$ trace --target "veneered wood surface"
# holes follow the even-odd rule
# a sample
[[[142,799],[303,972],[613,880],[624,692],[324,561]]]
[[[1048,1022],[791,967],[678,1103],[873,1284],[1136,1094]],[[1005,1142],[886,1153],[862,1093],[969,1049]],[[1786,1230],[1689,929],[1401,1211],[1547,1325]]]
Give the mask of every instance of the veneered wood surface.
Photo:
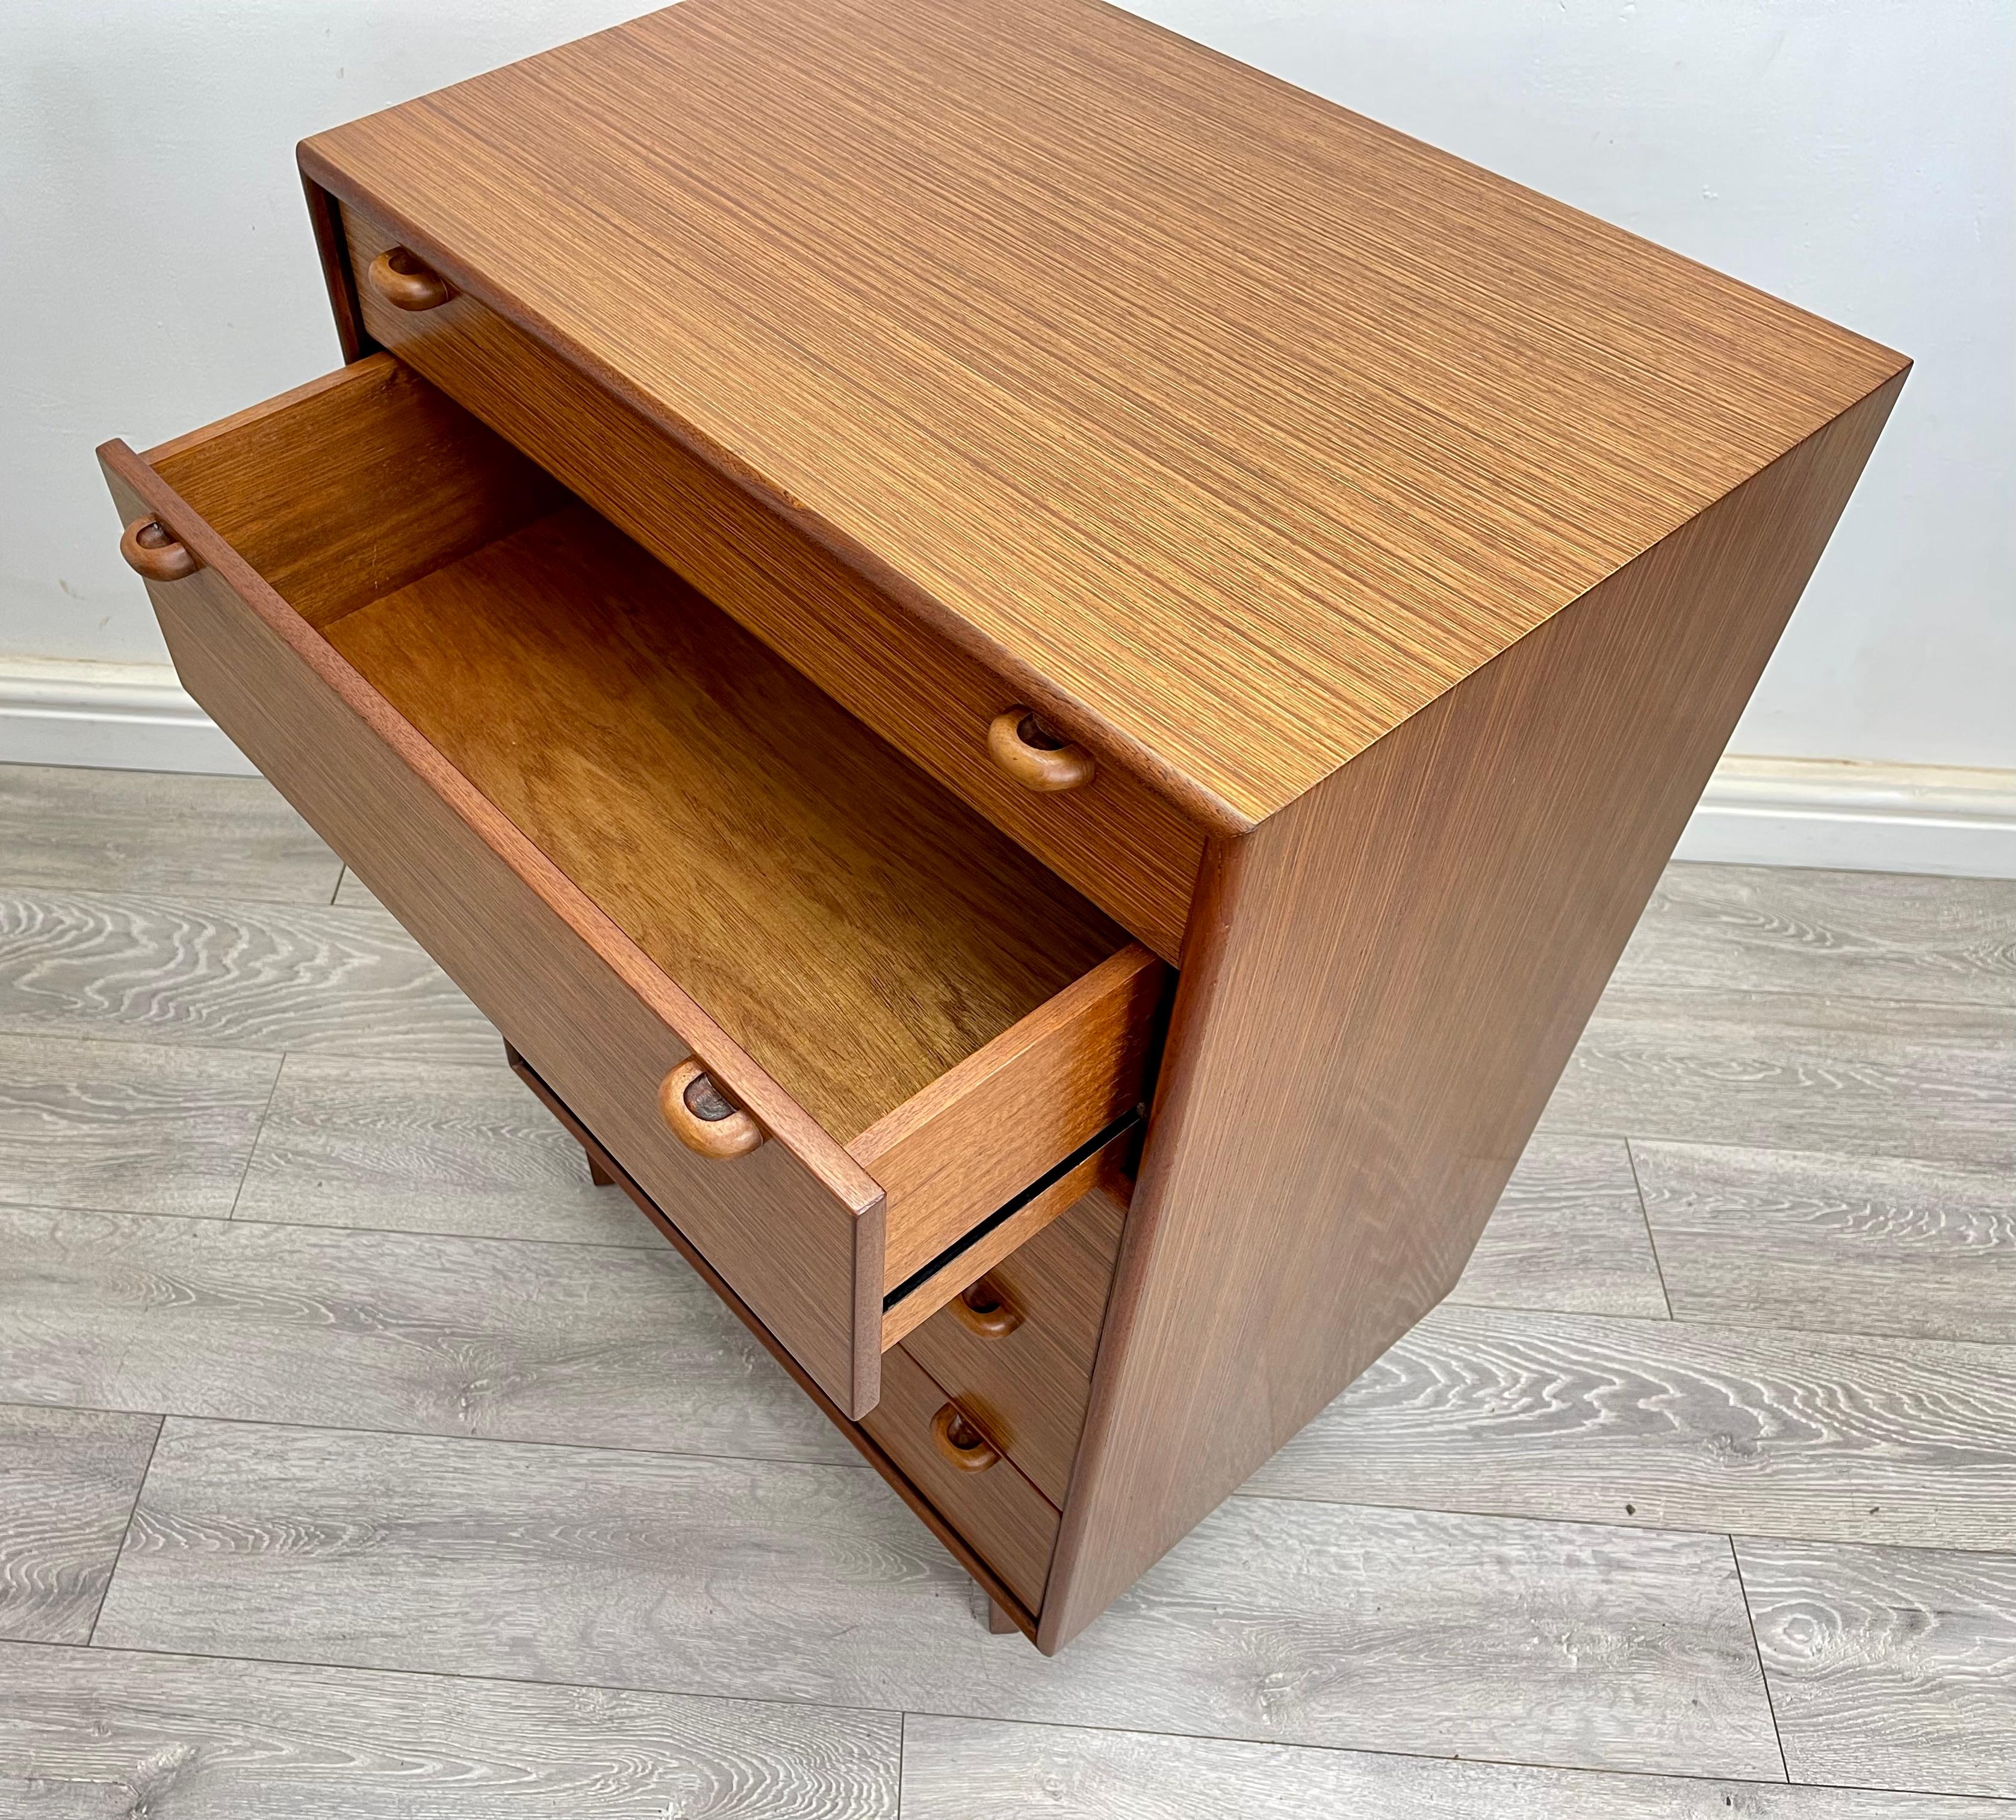
[[[899,1346],[884,1357],[882,1400],[859,1426],[949,1520],[1031,1612],[1039,1612],[1058,1523],[1057,1512],[1010,1461],[1004,1458],[983,1471],[967,1471],[946,1461],[931,1433],[932,1419],[949,1400],[947,1393]]]
[[[377,338],[536,459],[639,544],[675,569],[840,702],[1106,909],[1167,960],[1176,961],[1204,842],[1201,831],[1124,767],[1107,765],[1087,787],[1060,796],[1032,792],[1005,776],[987,753],[987,729],[995,715],[1038,690],[1009,682],[905,612],[872,582],[834,563],[786,511],[766,504],[466,292],[441,308],[416,315],[347,287],[343,294],[362,308]],[[343,210],[359,269],[393,237],[367,215]]]
[[[1208,869],[1199,912],[1211,937],[1186,959],[1148,1146],[1124,1246],[1041,1642],[1057,1649],[1309,1419],[1455,1283],[1882,426],[1900,376],[1377,746]]]
[[[1132,766],[1222,832],[1269,815],[1902,369],[1900,356],[1093,0],[695,0],[313,138],[301,148],[307,174],[379,217],[434,267],[559,351],[993,669],[1074,736]]]
[[[577,504],[450,564],[330,625],[329,640],[421,733],[841,1143],[853,1139],[1130,944],[1115,926],[603,520]],[[1096,1119],[994,1194],[985,1213],[1100,1127]],[[949,1239],[937,1236],[891,1279],[899,1280]]]
[[[379,354],[146,451],[148,462],[303,618],[318,628],[565,503],[567,495],[550,477],[389,355]]]
[[[851,1414],[872,1406],[878,1390],[883,1203],[879,1190],[755,1064],[301,619],[195,510],[121,443],[99,451],[121,517],[160,512],[205,565],[188,580],[148,586],[183,684],[516,1045],[617,1150],[655,1199],[679,1205],[688,1232],[816,1379]],[[698,1050],[774,1135],[753,1156],[722,1165],[692,1156],[662,1128],[655,1105],[656,1082],[690,1050]]]
[[[1123,1211],[1133,1186],[1129,1167],[1137,1153],[1141,1128],[1138,1124],[1122,1131],[995,1226],[961,1247],[892,1304],[885,1301],[881,1342],[885,1351],[929,1320],[981,1276],[992,1272],[1082,1200],[1093,1196]],[[1111,1256],[1106,1261],[1106,1275],[1111,1276]]]
[[[723,617],[576,505],[560,520],[506,535],[565,497],[540,471],[390,357],[381,354],[150,452],[149,460],[304,617],[336,635],[387,696],[659,959],[756,1048],[794,1041],[805,1064],[789,1084],[847,1138],[1118,946],[1119,933],[999,835],[945,797]],[[664,944],[700,913],[711,935],[730,927],[738,966]],[[762,992],[778,971],[826,995],[809,1008],[833,1020],[808,1034],[805,1005]],[[698,851],[715,863],[701,878],[663,876],[678,854]],[[773,937],[769,970],[748,965],[749,919]],[[835,1054],[859,1077],[830,1085],[802,1076]],[[920,1023],[877,1045],[855,1027],[877,1019]],[[856,959],[833,938],[835,915],[869,951]],[[827,965],[807,980],[802,957],[817,937]],[[680,790],[659,787],[663,776],[707,780]],[[605,856],[600,875],[576,862],[584,852]],[[553,603],[570,590],[584,598],[564,615]],[[920,977],[927,960],[947,969],[941,982]],[[802,889],[776,905],[787,877]]]
[[[1134,943],[1102,963],[871,1127],[850,1146],[850,1153],[882,1187],[891,1209],[884,1291],[904,1282],[974,1225],[1142,1102],[1152,1086],[1144,1073],[1169,972],[1145,948]]]
[[[1052,1502],[1063,1507],[1089,1394],[1092,1369],[1125,1210],[1114,1198],[1100,1191],[1085,1196],[1064,1215],[989,1270],[988,1277],[1022,1318],[1011,1333],[995,1337],[976,1335],[948,1305],[907,1337],[904,1346],[972,1415]]]

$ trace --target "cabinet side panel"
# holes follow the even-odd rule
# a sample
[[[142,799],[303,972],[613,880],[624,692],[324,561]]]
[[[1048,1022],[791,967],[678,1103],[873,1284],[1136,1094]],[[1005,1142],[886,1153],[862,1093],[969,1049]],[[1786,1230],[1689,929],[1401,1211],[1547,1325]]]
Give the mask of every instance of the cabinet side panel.
[[[1215,847],[1186,952],[1154,1125],[1126,1236],[1041,1628],[1042,1647],[1060,1648],[1453,1286],[1827,538],[1902,383],[1901,374],[1498,657],[1243,840]]]

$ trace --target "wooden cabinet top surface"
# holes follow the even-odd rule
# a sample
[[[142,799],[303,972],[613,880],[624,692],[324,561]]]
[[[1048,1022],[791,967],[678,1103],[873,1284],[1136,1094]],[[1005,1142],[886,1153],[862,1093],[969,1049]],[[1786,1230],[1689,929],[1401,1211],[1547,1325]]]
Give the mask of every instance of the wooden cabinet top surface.
[[[1269,815],[1900,370],[1900,355],[1093,0],[686,0],[686,3],[321,135],[303,146],[304,170],[336,194],[376,211],[452,279],[563,353],[972,651],[1048,678],[1120,749],[1207,820],[1235,829]]]

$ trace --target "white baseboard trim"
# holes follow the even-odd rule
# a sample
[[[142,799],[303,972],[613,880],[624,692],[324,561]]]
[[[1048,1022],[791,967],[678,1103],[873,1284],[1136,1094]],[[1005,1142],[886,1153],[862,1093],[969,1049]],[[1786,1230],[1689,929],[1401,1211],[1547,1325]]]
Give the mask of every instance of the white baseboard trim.
[[[1680,841],[1675,857],[1683,860],[2016,879],[2016,771],[1730,755],[1722,759]]]
[[[1681,840],[1676,857],[1685,860],[2016,878],[2016,772],[1730,755],[1722,760]],[[248,775],[254,768],[181,688],[171,666],[0,657],[0,762]]]
[[[251,775],[254,768],[182,689],[171,665],[0,657],[0,761],[64,766]]]

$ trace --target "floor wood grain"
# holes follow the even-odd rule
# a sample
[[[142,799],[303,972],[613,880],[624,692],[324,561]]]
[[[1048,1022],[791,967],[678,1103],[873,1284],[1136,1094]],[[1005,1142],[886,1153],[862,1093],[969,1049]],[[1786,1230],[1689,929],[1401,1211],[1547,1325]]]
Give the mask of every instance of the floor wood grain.
[[[94,894],[63,894],[12,889],[0,890],[0,1031],[177,1045],[362,1055],[503,1066],[495,1030],[389,915],[381,912]]]
[[[1619,983],[1730,990],[1784,991],[1881,999],[2007,1007],[2016,997],[2016,882],[1752,866],[1679,864],[1667,867],[1614,977]]]
[[[1638,1141],[1631,1146],[1674,1312],[1680,1319],[2007,1343],[2016,1340],[2016,1199],[2006,1171],[1954,1168],[1906,1160]]]
[[[102,1644],[812,1700],[1613,1768],[1775,1777],[1780,1761],[1730,1551],[1722,1539],[1236,1498],[1177,1548],[1071,1650],[1051,1660],[977,1624],[964,1577],[865,1469],[745,1462],[169,1420],[97,1633]]]
[[[337,1226],[663,1248],[664,1241],[625,1194],[592,1186],[581,1150],[512,1074],[494,1067],[294,1055],[286,1058],[236,1204],[237,1218]]]
[[[172,1049],[124,1044],[0,1036],[0,1201],[222,1217],[229,1214],[279,1067],[278,1056]]]
[[[1141,1733],[913,1715],[905,1720],[902,1798],[905,1820],[2007,1820],[2007,1809],[1993,1802],[1921,1795],[1785,1786],[1782,1784],[1572,1771]]]
[[[1363,1815],[1382,1820],[1978,1820],[2016,1810],[2016,1135],[2011,885],[1705,865],[1670,867],[1471,1264],[1448,1302],[1057,1660],[985,1631],[970,1582],[823,1424],[503,1068],[496,1038],[370,896],[257,781],[0,768],[0,1813],[176,1820],[336,1813],[358,1819],[895,1813],[917,1820]]]
[[[578,1247],[451,1237],[352,1232],[257,1223],[0,1209],[0,1383],[22,1401],[244,1419],[849,1463],[859,1457],[671,1248]]]
[[[229,898],[326,905],[336,890],[342,864],[271,785],[260,778],[221,778],[99,769],[0,765],[0,883],[53,890],[178,894],[186,890]]]
[[[1605,993],[1550,1102],[1542,1128],[1553,1131],[1899,1156],[2008,1171],[2016,1156],[2016,1019],[2005,1006],[1924,1005],[1788,993],[1693,990],[1615,982]]]
[[[1449,1300],[1461,1304],[1664,1317],[1669,1311],[1627,1146],[1621,1138],[1586,1139],[1542,1133],[1532,1140]]]
[[[84,1643],[91,1633],[160,1425],[158,1418],[0,1405],[0,1636],[29,1642]]]
[[[1248,1491],[1280,1495],[1694,1529],[1993,1550],[2016,1546],[2016,1350],[1972,1344],[1774,1333],[1578,1315],[1535,1315],[1443,1306],[1399,1343],[1249,1482]]]
[[[1741,1568],[1791,1777],[1802,1781],[1889,1784],[2016,1798],[2016,1559],[1993,1559],[1926,1548],[1839,1548],[1744,1538],[1737,1542]],[[2000,1513],[2005,1527],[2016,1521],[2016,1510],[2005,1503]]]
[[[765,1816],[793,1820],[895,1820],[900,1725],[898,1715],[789,1705],[117,1653],[0,1646],[0,1811],[34,1816],[56,1813],[165,1820],[667,1820],[668,1816]]]

